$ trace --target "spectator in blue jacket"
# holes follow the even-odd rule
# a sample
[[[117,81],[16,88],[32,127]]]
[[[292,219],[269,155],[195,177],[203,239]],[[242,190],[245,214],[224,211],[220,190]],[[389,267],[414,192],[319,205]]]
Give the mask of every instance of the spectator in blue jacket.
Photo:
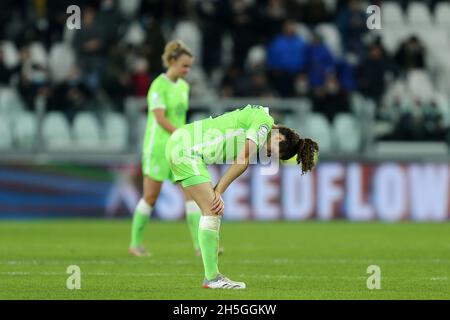
[[[267,60],[267,64],[273,85],[280,95],[284,97],[293,95],[294,91],[293,83],[296,75],[300,73],[305,67],[308,44],[296,33],[295,22],[291,20],[286,20],[283,24],[283,32],[275,38],[268,46]]]
[[[320,35],[316,33],[313,37],[312,43],[308,50],[307,59],[307,71],[310,85],[312,88],[325,86],[324,85],[328,74],[335,73],[336,61],[331,52],[331,51],[323,41]]]
[[[362,39],[368,30],[366,25],[367,15],[364,10],[361,1],[357,0],[348,0],[348,4],[339,12],[336,23],[341,35],[343,45],[345,52],[349,52],[354,54],[359,58],[363,56],[365,51],[365,46]]]

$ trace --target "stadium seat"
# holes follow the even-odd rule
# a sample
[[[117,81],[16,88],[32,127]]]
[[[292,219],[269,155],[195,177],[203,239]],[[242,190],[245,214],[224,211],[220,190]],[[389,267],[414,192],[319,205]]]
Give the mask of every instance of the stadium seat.
[[[296,131],[300,134],[302,134],[304,130],[301,129],[304,129],[304,121],[299,117],[298,113],[294,113],[288,117],[285,117],[283,124],[290,128],[294,129]]]
[[[407,16],[409,24],[418,25],[424,25],[431,26],[432,24],[432,20],[430,12],[428,7],[425,3],[416,1],[417,2],[414,2],[410,3],[407,9]]]
[[[75,36],[76,32],[78,32],[78,30],[76,29],[63,28],[63,42],[69,45],[71,45],[73,44],[73,40]]]
[[[408,90],[405,82],[399,79],[394,81],[391,84],[384,93],[383,98],[383,104],[391,106],[397,100],[401,98],[406,96],[405,94]]]
[[[132,23],[131,23],[126,32],[124,36],[124,43],[136,46],[142,45],[145,40],[145,32],[138,22],[134,22]]]
[[[443,93],[435,92],[433,96],[433,100],[437,103],[438,108],[443,116],[443,120],[444,124],[446,127],[450,127],[450,110],[449,97],[448,97],[444,94]]]
[[[10,149],[12,147],[13,143],[12,130],[11,131],[10,120],[8,114],[3,113],[0,113],[0,150]]]
[[[61,150],[70,150],[72,146],[72,141],[70,133],[70,127],[66,117],[65,117],[63,113],[55,111],[53,111],[46,114],[43,120],[42,125],[42,133],[43,143],[46,149],[52,151]]]
[[[333,124],[333,144],[335,144],[340,152],[345,152],[349,153],[359,151],[361,144],[362,137],[360,128],[358,120],[350,113],[340,113],[336,115]]]
[[[446,2],[440,2],[436,4],[435,11],[435,23],[440,26],[444,28],[448,31],[450,31],[450,3]]]
[[[319,143],[320,147],[320,151],[326,153],[332,151],[331,127],[329,122],[322,114],[318,113],[310,113],[307,117],[305,123],[304,132],[305,132],[304,136],[310,137]]]
[[[450,100],[450,61],[448,61],[448,56],[447,59],[443,57],[440,59],[446,59],[442,60],[442,64],[436,75],[436,89],[443,93],[446,93],[449,100]]]
[[[9,41],[2,41],[1,48],[3,52],[3,60],[7,68],[13,68],[17,66],[19,64],[20,60],[20,55],[18,50],[13,42]]]
[[[312,35],[311,30],[304,24],[300,23],[296,22],[298,23],[295,23],[296,33],[306,41],[308,41],[308,42],[312,39]]]
[[[76,114],[73,123],[72,132],[74,140],[74,144],[76,148],[84,150],[97,150],[101,147],[100,136],[100,128],[99,123],[95,115],[90,112],[83,111]]]
[[[147,124],[147,116],[144,114],[143,114],[138,118],[137,122],[136,131],[138,142],[138,146],[140,152],[143,146],[144,140]]]
[[[319,33],[323,38],[324,43],[330,48],[333,53],[335,57],[341,57],[342,55],[342,47],[340,34],[335,25],[328,23],[321,23],[323,24],[319,24],[316,28],[315,31]]]
[[[24,105],[19,95],[15,89],[7,87],[3,88],[0,87],[0,113],[5,113],[9,114],[19,112],[23,110],[24,109]]]
[[[323,4],[324,3],[326,8],[329,13],[335,12],[336,8],[337,8],[337,4],[338,0],[323,0]]]
[[[450,41],[449,34],[447,34],[446,30],[438,26],[434,26],[424,27],[416,26],[415,32],[420,38],[427,48],[429,52],[437,51],[441,52],[446,49],[450,45]],[[448,51],[445,52],[448,53]]]
[[[189,122],[190,123],[199,120],[205,119],[209,117],[210,115],[209,113],[205,112],[194,112],[190,115],[188,123]]]
[[[141,0],[118,0],[118,3],[117,3],[119,11],[121,12],[123,16],[129,19],[134,17],[139,9],[141,4]]]
[[[33,42],[32,44],[31,42],[29,49],[30,49],[31,61],[36,64],[46,67],[48,62],[48,55],[46,50],[44,46],[41,42]]]
[[[406,31],[404,28],[398,28],[391,26],[386,26],[380,31],[383,46],[385,47],[388,52],[392,55],[394,55],[398,49],[401,43],[406,37],[405,35]]]
[[[265,65],[266,57],[266,51],[264,47],[262,46],[253,46],[248,52],[246,60],[246,66],[248,70],[254,70],[256,67]]]
[[[127,122],[125,118],[122,114],[115,112],[110,112],[105,115],[104,120],[104,145],[108,150],[119,151],[124,151],[128,145],[129,128]]]
[[[432,83],[427,72],[419,70],[413,70],[408,73],[406,79],[407,86],[411,94],[416,98],[427,100],[431,98],[434,92],[433,84]]]
[[[387,1],[382,4],[381,11],[381,15],[383,27],[386,25],[403,25],[404,23],[404,19],[402,10],[399,4],[395,2],[391,1]]]
[[[49,69],[50,77],[52,81],[57,83],[62,81],[67,78],[67,77],[75,66],[75,53],[71,47],[64,43],[56,43],[51,47],[49,55]]]
[[[12,129],[13,135],[14,140],[19,148],[30,149],[34,146],[35,140],[37,136],[37,120],[35,114],[31,112],[25,111],[21,112],[14,116],[13,121]]]
[[[185,20],[177,23],[172,34],[171,39],[179,39],[185,42],[186,44],[191,50],[193,54],[197,61],[202,61],[201,55],[202,51],[201,42],[201,33],[197,24],[191,21]]]

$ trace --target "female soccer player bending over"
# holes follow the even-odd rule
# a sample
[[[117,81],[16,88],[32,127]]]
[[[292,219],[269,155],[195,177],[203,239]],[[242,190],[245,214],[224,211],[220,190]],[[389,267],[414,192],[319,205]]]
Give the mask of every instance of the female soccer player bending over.
[[[245,289],[245,283],[232,281],[219,273],[218,263],[219,234],[221,217],[224,212],[224,203],[221,196],[226,190],[229,185],[247,169],[250,161],[257,152],[263,151],[272,159],[276,157],[282,160],[287,160],[297,155],[297,162],[301,167],[302,173],[306,173],[312,170],[315,165],[319,148],[317,143],[310,139],[303,139],[292,129],[279,125],[274,125],[274,121],[268,112],[268,108],[248,105],[244,108],[229,112],[215,118],[209,118],[185,125],[175,131],[169,139],[166,146],[166,158],[176,181],[180,182],[186,193],[191,196],[201,209],[202,213],[199,225],[198,237],[205,273],[204,288],[223,289]],[[220,179],[214,188],[211,182],[211,178],[207,169],[207,164],[218,164],[221,163],[233,163]]]

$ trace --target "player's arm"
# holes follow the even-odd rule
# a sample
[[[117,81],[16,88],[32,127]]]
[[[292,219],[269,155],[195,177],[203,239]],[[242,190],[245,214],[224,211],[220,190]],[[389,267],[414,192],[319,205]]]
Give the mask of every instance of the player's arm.
[[[248,167],[250,160],[257,150],[257,146],[255,142],[250,139],[246,139],[245,146],[237,157],[233,164],[229,167],[225,174],[222,177],[214,188],[215,196],[213,203],[211,208],[213,213],[219,215],[223,215],[223,201],[221,198],[221,194],[223,194],[230,184],[242,174]]]
[[[238,155],[236,159],[219,181],[214,189],[221,194],[225,192],[229,185],[243,173],[248,167],[250,160],[257,150],[257,146],[255,142],[250,139],[246,139],[244,147]]]
[[[156,120],[159,125],[165,130],[171,134],[177,129],[167,118],[165,114],[166,109],[167,105],[167,102],[165,98],[164,89],[160,87],[159,88],[157,83],[153,91],[148,93],[147,100],[150,112],[153,112]]]
[[[165,109],[163,108],[156,108],[152,110],[153,114],[154,112],[155,118],[158,124],[171,134],[177,129],[175,126],[173,126],[171,122],[166,118],[165,113]]]

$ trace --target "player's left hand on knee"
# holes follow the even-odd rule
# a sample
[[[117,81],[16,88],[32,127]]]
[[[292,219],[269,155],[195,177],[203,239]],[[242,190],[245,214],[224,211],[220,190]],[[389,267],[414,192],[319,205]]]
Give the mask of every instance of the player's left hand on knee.
[[[215,196],[211,206],[211,212],[212,214],[222,216],[224,213],[224,202],[219,192],[215,191]]]

